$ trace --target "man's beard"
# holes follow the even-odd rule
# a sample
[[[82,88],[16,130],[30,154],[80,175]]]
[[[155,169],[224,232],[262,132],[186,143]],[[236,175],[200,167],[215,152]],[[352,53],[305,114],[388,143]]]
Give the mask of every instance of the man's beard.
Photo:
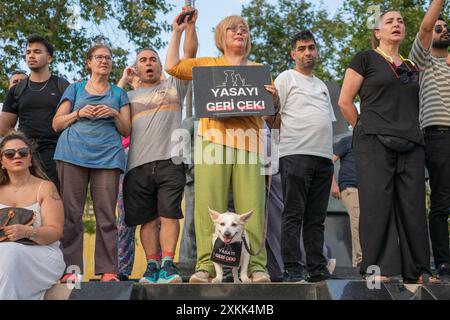
[[[441,40],[434,40],[433,43],[433,48],[438,49],[448,49],[446,48],[450,47],[450,37],[449,39]]]
[[[28,66],[31,71],[35,72],[39,72],[46,68],[47,65],[45,65],[39,66],[35,65],[31,67],[29,66]]]
[[[316,61],[314,58],[313,61],[309,63],[303,62],[302,60],[302,67],[305,69],[309,70],[313,70],[316,63]]]

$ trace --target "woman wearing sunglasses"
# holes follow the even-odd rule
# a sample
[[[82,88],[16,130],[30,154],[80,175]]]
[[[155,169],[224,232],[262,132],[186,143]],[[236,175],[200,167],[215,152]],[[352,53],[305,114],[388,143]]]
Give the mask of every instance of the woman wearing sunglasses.
[[[381,15],[377,27],[373,33],[373,49],[358,53],[351,62],[346,72],[339,102],[342,113],[346,119],[354,128],[353,146],[355,153],[360,200],[360,238],[363,258],[360,271],[366,276],[375,271],[377,280],[388,281],[390,276],[402,275],[405,282],[422,283],[435,281],[430,272],[430,257],[425,210],[425,183],[424,170],[425,160],[423,135],[419,127],[419,98],[418,67],[413,61],[403,58],[399,53],[399,48],[405,37],[405,26],[401,13],[394,11],[390,11]],[[361,101],[360,116],[353,102],[358,94]]]
[[[13,132],[4,137],[0,145],[1,164],[0,177],[0,209],[14,207],[34,211],[34,223],[30,226],[17,224],[5,226],[3,230],[7,240],[0,242],[0,300],[33,299],[42,299],[45,293],[63,274],[65,267],[62,253],[58,245],[63,231],[64,217],[63,205],[56,188],[48,179],[43,172],[28,140],[22,133]],[[33,241],[35,245],[27,245],[17,242],[24,239],[28,239]]]
[[[129,101],[126,92],[118,87],[108,82],[112,67],[112,50],[104,45],[96,45],[87,52],[87,68],[91,76],[88,80],[72,84],[64,93],[53,121],[53,130],[62,132],[57,145],[55,156],[61,187],[61,193],[65,208],[65,218],[64,233],[61,242],[65,261],[68,266],[78,266],[83,273],[83,226],[82,217],[85,205],[87,189],[89,184],[96,220],[95,275],[102,275],[101,281],[117,281],[117,230],[115,214],[120,174],[125,170],[125,155],[120,136],[129,136],[131,128]],[[75,275],[65,274],[61,282],[65,282]]]

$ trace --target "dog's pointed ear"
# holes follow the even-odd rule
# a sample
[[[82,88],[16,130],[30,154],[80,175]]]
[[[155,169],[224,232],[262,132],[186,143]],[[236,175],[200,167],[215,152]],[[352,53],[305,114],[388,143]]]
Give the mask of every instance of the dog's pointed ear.
[[[253,213],[253,210],[252,210],[248,212],[240,215],[240,222],[244,224],[249,220]]]
[[[220,213],[211,209],[209,206],[208,209],[210,216],[212,220],[212,221],[216,221],[219,217]]]

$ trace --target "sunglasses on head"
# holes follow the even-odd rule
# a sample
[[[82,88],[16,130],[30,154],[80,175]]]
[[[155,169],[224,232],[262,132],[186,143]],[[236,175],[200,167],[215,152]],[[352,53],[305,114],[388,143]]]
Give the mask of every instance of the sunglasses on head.
[[[402,69],[401,70],[397,70],[397,75],[398,73],[397,79],[398,77],[399,81],[401,84],[416,83],[419,81],[419,72],[416,70],[411,70],[407,71]]]
[[[435,32],[439,34],[443,32],[444,28],[446,29],[449,34],[450,32],[450,26],[448,26],[436,25],[435,28]]]
[[[8,159],[13,159],[17,153],[20,159],[28,156],[30,155],[30,149],[27,147],[22,147],[24,148],[14,149],[6,149],[1,152],[1,153],[4,157]]]

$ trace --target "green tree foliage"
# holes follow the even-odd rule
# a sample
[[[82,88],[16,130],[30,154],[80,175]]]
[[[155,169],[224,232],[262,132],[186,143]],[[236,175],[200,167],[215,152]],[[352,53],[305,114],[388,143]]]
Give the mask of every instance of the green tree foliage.
[[[273,5],[265,0],[253,0],[248,5],[243,7],[242,14],[248,21],[250,26],[253,46],[252,57],[257,61],[269,65],[274,77],[286,69],[292,68],[294,64],[290,55],[291,47],[290,43],[293,35],[303,29],[310,29],[314,34],[320,50],[321,57],[318,62],[316,72],[319,77],[326,80],[332,78],[337,67],[336,62],[339,58],[338,51],[339,44],[345,36],[346,28],[343,22],[342,16],[338,15],[332,18],[322,5],[318,6],[312,4],[313,1],[299,0],[279,0],[277,5]]]
[[[160,14],[166,14],[171,10],[171,6],[164,0],[18,0],[16,1],[2,1],[0,13],[0,101],[3,100],[7,86],[7,77],[13,69],[18,67],[23,58],[27,35],[38,34],[46,37],[54,44],[56,52],[55,60],[52,66],[54,70],[67,76],[69,73],[79,78],[85,76],[85,57],[87,49],[97,42],[102,42],[112,47],[115,59],[114,64],[113,81],[120,77],[122,70],[125,65],[128,52],[117,44],[116,37],[118,33],[123,33],[130,43],[138,47],[150,46],[161,48],[164,44],[160,36],[163,31],[167,31],[170,25],[156,17]],[[62,63],[65,70],[56,70]]]
[[[299,0],[278,0],[277,5],[272,5],[266,0],[253,0],[248,5],[243,7],[242,15],[247,18],[251,28],[251,34],[254,45],[252,52],[255,60],[270,65],[275,76],[294,65],[290,55],[289,39],[297,32],[303,29],[310,29],[314,34],[319,44],[320,54],[320,60],[316,69],[316,75],[325,80],[334,79],[341,83],[347,65],[357,52],[371,48],[371,37],[372,31],[369,27],[376,12],[372,6],[379,6],[381,11],[392,10],[398,11],[403,15],[407,31],[406,37],[401,49],[401,55],[408,56],[411,47],[425,13],[429,5],[429,0],[372,0],[368,1],[354,0],[346,0],[333,17],[322,5],[313,5],[317,1]],[[443,15],[449,17],[447,8]]]

